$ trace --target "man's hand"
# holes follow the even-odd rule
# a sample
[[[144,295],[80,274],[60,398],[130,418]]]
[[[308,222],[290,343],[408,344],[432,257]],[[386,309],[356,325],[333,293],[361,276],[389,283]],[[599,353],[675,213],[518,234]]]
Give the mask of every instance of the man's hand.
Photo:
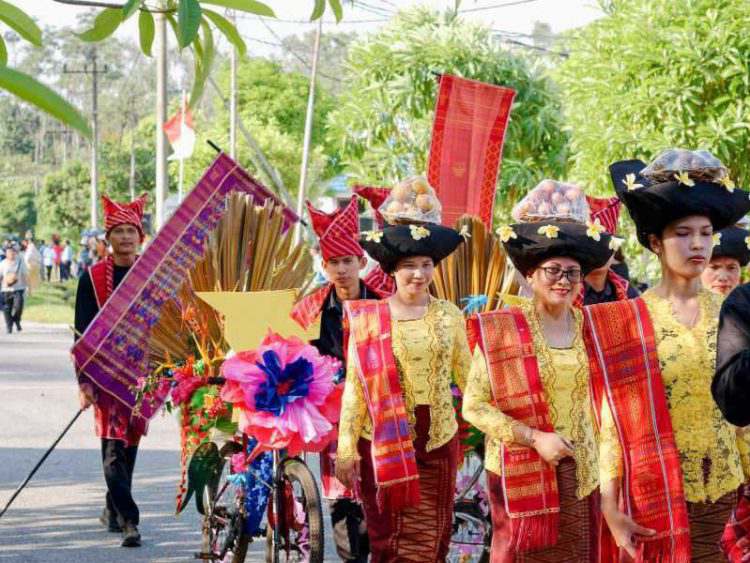
[[[337,459],[335,467],[336,478],[346,487],[349,489],[354,489],[356,484],[360,478],[360,460],[354,459],[341,460]]]
[[[79,402],[81,410],[85,410],[95,403],[95,401],[91,387],[87,385],[83,385],[79,390]]]

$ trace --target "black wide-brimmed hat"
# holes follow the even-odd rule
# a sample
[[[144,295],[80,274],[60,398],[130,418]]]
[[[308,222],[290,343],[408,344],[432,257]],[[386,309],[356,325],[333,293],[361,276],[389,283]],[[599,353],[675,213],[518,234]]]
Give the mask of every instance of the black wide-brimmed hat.
[[[500,229],[500,235],[503,239],[506,251],[517,270],[524,275],[528,274],[544,261],[556,257],[568,257],[578,262],[584,275],[605,265],[612,255],[614,251],[610,244],[612,237],[604,232],[578,222],[563,222],[552,220],[537,222],[519,223]]]
[[[463,238],[456,230],[436,224],[425,223],[417,225],[413,224],[387,226],[381,231],[363,232],[360,238],[360,244],[373,259],[379,262],[384,271],[389,272],[393,271],[398,261],[411,256],[429,256],[436,265],[455,250],[463,242]]]
[[[732,226],[722,230],[718,233],[720,236],[719,243],[713,247],[712,259],[722,257],[734,258],[738,261],[741,267],[743,267],[750,263],[750,249],[748,246],[747,240],[750,235],[750,231],[736,226]]]
[[[722,184],[697,180],[687,180],[693,185],[688,185],[676,180],[657,183],[651,183],[639,173],[647,166],[644,162],[636,159],[616,162],[610,165],[610,174],[616,192],[626,207],[636,226],[638,241],[650,251],[648,236],[652,234],[660,236],[667,225],[672,222],[693,215],[706,216],[711,222],[715,232],[734,224],[750,210],[750,200],[746,191],[739,189],[729,189]]]

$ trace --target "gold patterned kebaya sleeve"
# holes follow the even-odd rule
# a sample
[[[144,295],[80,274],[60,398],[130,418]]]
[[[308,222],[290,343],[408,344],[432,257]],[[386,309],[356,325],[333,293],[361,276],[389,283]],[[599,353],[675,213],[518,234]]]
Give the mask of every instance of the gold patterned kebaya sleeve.
[[[357,445],[362,432],[364,421],[368,413],[360,380],[356,370],[355,359],[357,353],[353,337],[351,338],[348,347],[346,376],[339,425],[337,453],[337,459],[359,459]]]
[[[599,435],[599,479],[601,484],[621,478],[623,473],[623,454],[619,440],[618,434],[608,401],[605,398],[602,402],[601,413],[601,427]]]
[[[456,319],[455,328],[454,345],[452,370],[454,382],[463,393],[466,388],[466,384],[472,363],[472,358],[468,343],[463,314]]]
[[[490,381],[485,359],[478,346],[473,356],[467,384],[464,393],[462,415],[470,423],[491,438],[509,444],[514,442],[513,426],[515,421],[492,404],[492,395]]]

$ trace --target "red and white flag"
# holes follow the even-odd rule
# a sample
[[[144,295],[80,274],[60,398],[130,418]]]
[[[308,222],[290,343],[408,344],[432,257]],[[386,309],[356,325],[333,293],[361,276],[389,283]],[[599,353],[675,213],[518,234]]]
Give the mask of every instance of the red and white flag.
[[[193,118],[189,108],[185,107],[185,109],[179,111],[164,124],[163,129],[173,149],[173,153],[168,160],[188,159],[192,154],[195,146],[196,136],[193,124]]]

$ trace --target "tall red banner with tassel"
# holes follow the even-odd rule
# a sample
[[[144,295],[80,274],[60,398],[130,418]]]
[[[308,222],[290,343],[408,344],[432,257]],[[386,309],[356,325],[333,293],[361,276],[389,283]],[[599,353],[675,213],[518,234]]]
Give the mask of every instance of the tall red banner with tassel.
[[[428,180],[435,189],[442,205],[442,224],[452,227],[462,214],[477,215],[491,230],[498,173],[507,123],[515,94],[513,89],[442,74],[436,106],[428,168]]]

